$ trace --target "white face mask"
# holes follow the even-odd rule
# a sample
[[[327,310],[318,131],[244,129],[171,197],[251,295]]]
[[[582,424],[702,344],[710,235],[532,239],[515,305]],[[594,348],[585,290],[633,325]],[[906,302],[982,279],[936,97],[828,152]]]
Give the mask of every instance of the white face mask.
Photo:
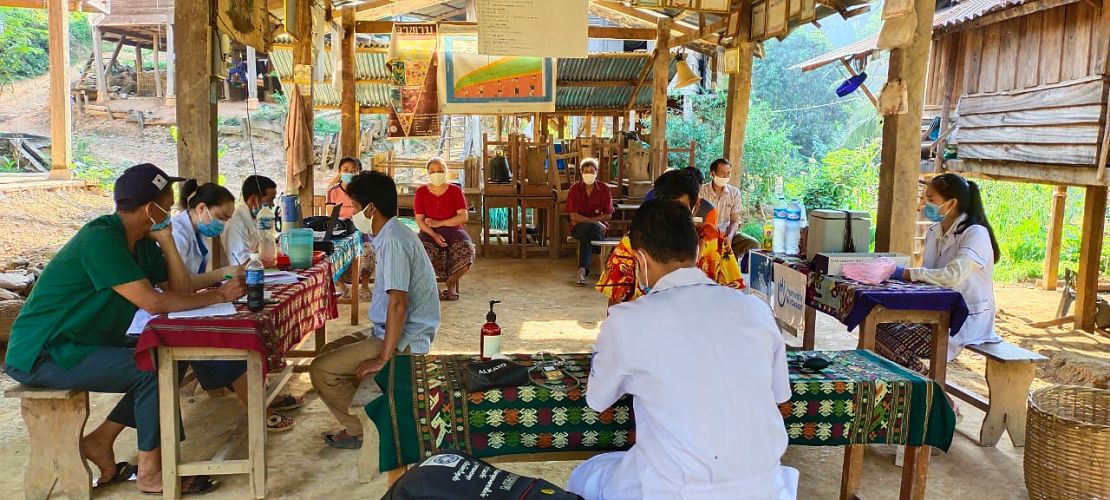
[[[714,176],[713,179],[714,184],[718,187],[723,187],[727,185],[730,181],[730,177],[718,177]]]
[[[646,283],[647,277],[647,262],[645,254],[641,251],[637,251],[637,268],[636,277],[637,285],[644,296],[651,292],[652,287]],[[644,266],[641,268],[640,263]],[[640,281],[642,277],[644,281]]]
[[[596,180],[597,174],[591,174],[583,173],[582,178],[583,182],[587,185],[592,185],[594,184]]]
[[[428,175],[428,179],[430,184],[437,187],[445,185],[447,182],[447,175],[444,171],[439,173],[432,173]]]
[[[356,213],[352,216],[352,222],[360,232],[373,236],[373,216],[367,218],[364,213],[365,209],[364,210]]]

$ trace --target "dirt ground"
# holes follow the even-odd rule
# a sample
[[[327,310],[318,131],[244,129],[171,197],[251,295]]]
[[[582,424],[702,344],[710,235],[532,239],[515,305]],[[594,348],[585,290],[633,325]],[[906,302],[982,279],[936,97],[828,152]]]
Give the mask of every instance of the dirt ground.
[[[482,259],[462,283],[463,300],[443,305],[443,323],[432,349],[436,353],[469,353],[478,350],[478,333],[489,299],[503,300],[498,319],[505,332],[504,352],[579,352],[588,350],[605,315],[605,301],[592,291],[571,286],[574,265],[571,259],[547,260]],[[291,432],[268,435],[269,498],[379,497],[387,487],[381,477],[366,485],[356,483],[355,452],[328,449],[320,437],[336,425],[303,375],[291,381],[290,391],[308,397],[309,405],[293,414],[300,420]],[[1055,361],[1039,371],[1036,386],[1052,383],[1104,380],[1110,367],[1110,339],[1064,330],[1030,330],[1016,325],[1028,319],[1040,320],[1050,315],[1059,297],[1054,293],[1025,289],[1005,288],[997,291],[1001,306],[1000,331],[1010,341],[1052,356]],[[959,425],[951,452],[931,458],[928,486],[928,498],[1012,499],[1026,497],[1022,473],[1022,452],[1004,437],[997,448],[980,448],[976,441],[983,414],[965,406],[965,420]],[[189,438],[183,445],[185,458],[195,460],[210,457],[244,418],[241,405],[232,397],[213,398],[200,394],[185,398],[183,409]],[[837,497],[842,456],[839,448],[790,447],[782,461],[803,473],[799,498],[820,499]],[[28,456],[28,441],[16,400],[1,399],[0,410],[0,448],[7,451],[0,459],[0,489],[17,497],[22,487],[22,472]],[[896,498],[901,471],[893,465],[894,446],[872,446],[867,448],[862,493],[873,499]],[[505,465],[510,471],[539,476],[563,485],[576,462],[544,462]],[[965,386],[984,392],[981,360],[967,352],[951,365],[950,376]],[[817,347],[823,349],[851,348],[856,340],[836,322],[819,315]],[[245,476],[224,477],[221,489],[208,497],[216,499],[248,498],[249,486]],[[119,396],[93,395],[90,426],[100,423]],[[97,498],[141,498],[132,483],[105,488]],[[116,445],[118,460],[134,460],[134,431],[126,431]],[[340,319],[329,323],[329,338],[338,337],[357,328]],[[1076,369],[1070,362],[1057,365],[1060,352],[1087,363]],[[345,305],[339,317],[347,318]]]
[[[73,111],[74,129],[73,144],[75,151],[85,144],[91,154],[114,165],[130,165],[146,162],[154,163],[171,174],[178,174],[176,145],[167,126],[147,125],[141,132],[136,122],[120,119],[110,120],[105,117],[86,115]],[[219,161],[219,171],[225,178],[225,184],[236,194],[244,178],[256,172],[274,179],[282,192],[285,182],[285,155],[282,141],[255,138],[252,145],[236,136],[221,136],[218,143],[227,149]],[[49,88],[47,75],[14,83],[14,91],[4,94],[0,100],[0,131],[49,136]],[[111,108],[118,111],[134,110],[151,113],[159,123],[172,123],[176,119],[174,107],[165,106],[163,99],[138,97],[111,101]],[[246,116],[245,102],[220,102],[219,117],[234,117],[242,119]],[[318,168],[315,177],[317,188],[326,188],[334,172]]]

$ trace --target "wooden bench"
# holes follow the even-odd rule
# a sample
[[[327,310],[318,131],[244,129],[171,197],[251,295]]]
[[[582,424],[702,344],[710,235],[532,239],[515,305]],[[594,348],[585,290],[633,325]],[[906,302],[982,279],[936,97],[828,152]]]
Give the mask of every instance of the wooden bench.
[[[88,393],[84,391],[32,388],[21,384],[5,392],[5,397],[21,399],[22,415],[29,432],[31,448],[30,457],[24,476],[25,499],[46,499],[54,492],[72,499],[89,499],[92,491],[92,473],[80,451],[80,444],[89,411]]]
[[[987,358],[985,378],[990,392],[986,400],[979,396],[951,383],[947,384],[948,392],[986,413],[980,432],[980,446],[993,447],[998,443],[1004,431],[1008,431],[1014,447],[1021,447],[1025,445],[1027,400],[1030,387],[1035,375],[1035,364],[1047,361],[1046,357],[1006,342],[970,346],[966,348]]]
[[[590,243],[598,249],[598,254],[600,258],[600,262],[601,270],[603,271],[607,263],[610,254],[619,244],[621,240],[621,237],[611,236],[604,239],[605,240],[594,241]],[[568,237],[568,241],[571,241],[575,243],[576,255],[576,260],[580,258],[580,248],[577,244],[577,241],[572,238]]]

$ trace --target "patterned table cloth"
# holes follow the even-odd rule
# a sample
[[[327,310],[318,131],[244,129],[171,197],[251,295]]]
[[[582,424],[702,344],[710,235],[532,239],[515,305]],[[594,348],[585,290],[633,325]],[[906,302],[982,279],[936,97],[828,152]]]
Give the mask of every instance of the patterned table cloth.
[[[461,384],[461,366],[479,359],[472,355],[398,355],[374,378],[385,394],[365,407],[379,434],[379,467],[383,471],[418,462],[444,448],[462,450],[479,457],[552,452],[601,452],[627,450],[635,441],[633,404],[627,395],[601,414],[587,407],[584,395],[589,372],[590,354],[566,354],[564,372],[581,380],[582,386],[567,390],[550,390],[536,385],[467,393]],[[867,351],[824,351],[833,363],[821,373],[807,373],[792,367],[790,374],[793,398],[780,406],[791,444],[826,446],[875,443],[926,445],[948,450],[955,428],[955,415],[936,383]],[[513,355],[517,361],[528,366],[534,357],[527,355]]]
[[[354,261],[362,252],[362,234],[355,230],[354,234],[333,240],[334,248],[333,252],[328,256],[333,274],[333,281],[338,282],[346,272]]]
[[[962,294],[955,290],[932,285],[893,280],[877,285],[868,285],[840,276],[829,276],[810,271],[808,263],[798,257],[779,254],[768,254],[776,262],[786,265],[807,275],[806,305],[834,317],[850,330],[856,328],[877,305],[893,310],[949,311],[950,335],[955,335],[962,327],[968,315],[968,309]]]
[[[330,261],[322,259],[310,268],[298,273],[307,277],[296,284],[267,287],[276,303],[267,305],[260,312],[250,312],[244,304],[236,304],[237,315],[173,319],[163,315],[150,320],[140,337],[134,354],[136,363],[141,370],[152,371],[157,367],[153,357],[158,346],[228,348],[261,352],[266,360],[263,367],[264,372],[283,369],[285,365],[285,354],[292,350],[306,335],[324,326],[327,321],[338,317]]]

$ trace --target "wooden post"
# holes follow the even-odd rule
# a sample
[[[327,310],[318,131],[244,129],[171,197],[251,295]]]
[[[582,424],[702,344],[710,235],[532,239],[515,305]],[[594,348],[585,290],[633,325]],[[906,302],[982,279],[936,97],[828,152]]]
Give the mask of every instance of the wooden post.
[[[142,51],[141,47],[136,40],[135,53],[135,62],[136,84],[137,84],[139,77],[143,70],[143,66]]]
[[[747,41],[738,41],[739,52],[738,67],[737,73],[729,76],[726,110],[725,135],[723,156],[731,161],[734,169],[730,182],[735,186],[739,187],[740,179],[743,172],[743,150],[746,129],[750,108],[750,96],[752,79],[753,57],[753,44]]]
[[[152,56],[154,69],[155,89],[155,96],[159,98],[163,97],[161,77],[161,72],[159,65],[160,40],[161,36],[160,33],[155,33],[152,38]]]
[[[341,119],[339,137],[339,149],[342,156],[358,156],[357,146],[359,142],[359,105],[356,94],[355,75],[355,12],[354,7],[343,8],[341,16],[343,33],[339,54],[340,59],[341,97],[340,105],[341,111]]]
[[[50,120],[51,127],[51,167],[49,178],[53,180],[64,180],[72,178],[69,168],[72,156],[71,139],[72,112],[70,103],[71,94],[67,68],[69,57],[69,41],[68,2],[64,0],[50,0],[47,4],[48,11],[49,55],[50,88],[51,92]],[[95,63],[100,68],[100,61],[98,57]]]
[[[200,183],[215,182],[218,176],[217,145],[217,124],[216,89],[212,66],[214,52],[220,47],[211,23],[211,0],[175,2],[175,24],[182,35],[181,40],[176,40],[174,60],[180,64],[177,68],[177,101],[176,112],[179,138],[177,143],[179,172],[182,177],[197,179]],[[180,52],[183,57],[177,57],[175,52]]]
[[[1099,269],[1104,232],[1104,220],[1107,201],[1107,186],[1087,186],[1085,195],[1079,270],[1076,293],[1076,304],[1075,315],[1078,328],[1088,331],[1094,331]]]
[[[97,94],[97,103],[101,104],[106,103],[109,99],[106,78],[107,77],[102,58],[102,44],[103,40],[102,35],[98,27],[93,27],[93,45],[94,73],[96,78]],[[68,27],[68,19],[63,21]],[[65,43],[68,45],[68,37]]]
[[[1058,283],[1058,268],[1063,225],[1065,217],[1065,210],[1067,195],[1067,186],[1057,186],[1053,194],[1053,203],[1050,218],[1046,244],[1046,254],[1044,264],[1043,286],[1045,290],[1055,291]]]
[[[667,154],[666,129],[667,98],[667,89],[669,82],[669,64],[672,56],[669,50],[671,19],[665,17],[659,19],[652,73],[651,140],[651,178],[656,178],[665,170]]]
[[[925,77],[932,32],[932,22],[935,6],[933,0],[915,0],[916,27],[911,44],[907,48],[896,49],[891,52],[887,82],[902,80],[907,88],[907,113],[886,117],[884,121],[878,202],[875,251],[883,252],[897,252],[909,255],[913,253],[916,222],[917,181],[920,173],[921,122],[924,95]]]
[[[248,94],[248,109],[258,109],[259,106],[257,81],[258,77],[257,72],[257,61],[255,48],[251,46],[246,46],[247,79],[246,86]]]
[[[313,2],[297,2],[297,25],[294,31],[293,64],[295,72],[297,67],[307,67],[307,74],[313,74],[312,67],[315,57],[313,35]],[[309,214],[314,213],[314,162],[306,167],[299,180],[301,188],[300,197],[304,213]],[[314,123],[314,111],[312,85],[307,89],[301,89],[304,105],[303,112],[308,131],[312,131]]]
[[[166,75],[166,98],[169,103],[175,100],[175,84],[175,53],[174,30],[174,24],[171,22],[166,25],[166,38],[167,42],[166,53],[167,64]]]

